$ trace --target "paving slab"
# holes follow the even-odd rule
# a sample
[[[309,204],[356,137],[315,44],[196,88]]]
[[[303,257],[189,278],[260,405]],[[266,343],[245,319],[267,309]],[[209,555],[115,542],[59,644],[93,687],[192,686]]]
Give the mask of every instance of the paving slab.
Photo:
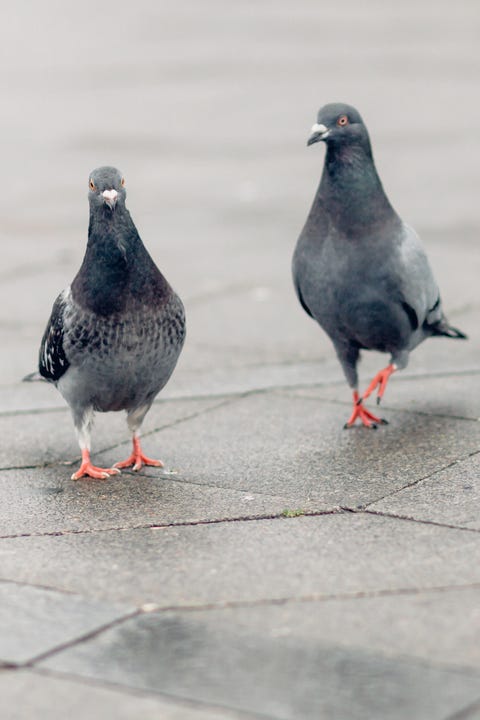
[[[369,506],[370,510],[389,513],[428,522],[435,522],[473,529],[480,531],[480,458],[478,454],[467,459],[460,461],[411,487],[404,489]]]
[[[94,481],[90,479],[70,480],[71,469],[59,466],[54,468],[0,471],[0,491],[6,500],[0,506],[0,537],[10,536],[93,531],[155,525],[183,524],[270,516],[291,509],[291,498],[240,490],[230,490],[207,485],[174,480],[178,471],[163,472],[159,469],[148,475],[125,471],[107,481]],[[323,503],[308,503],[309,510],[326,509]]]
[[[75,641],[82,637],[131,614],[134,610],[133,606],[117,603],[106,603],[41,588],[0,582],[0,663],[17,664],[25,663],[58,647]]]
[[[281,719],[312,718],[366,720],[402,719],[413,716],[418,720],[443,720],[454,712],[477,700],[480,694],[480,674],[463,673],[407,658],[391,658],[357,647],[343,648],[322,639],[321,607],[308,605],[291,609],[267,607],[203,612],[167,613],[136,618],[106,632],[99,637],[58,654],[40,663],[43,667],[147,690],[165,692],[182,697],[220,704]],[[285,619],[290,623],[290,632],[284,633]],[[295,624],[298,619],[301,627],[297,635]]]
[[[398,410],[420,414],[444,416],[446,420],[462,418],[476,421],[480,420],[480,404],[477,399],[480,392],[480,370],[472,370],[456,374],[442,373],[430,375],[398,373],[391,378],[380,407],[376,407],[375,395],[367,400],[366,404],[374,412],[386,418],[394,425]],[[289,395],[310,398],[314,402],[331,401],[344,403],[349,408],[344,412],[347,417],[351,407],[351,396],[349,387],[337,384],[325,384],[319,387],[289,388],[284,391]],[[365,374],[363,387],[367,385]],[[480,439],[480,424],[478,427]]]
[[[25,413],[0,415],[0,435],[5,438],[14,437],[14,442],[4,442],[0,447],[0,468],[41,466],[51,463],[77,462],[80,453],[70,412],[64,402],[64,407],[49,411],[45,410],[32,413]],[[201,413],[222,403],[218,398],[210,400],[181,400],[167,404],[163,402],[154,403],[144,422],[145,452],[153,455],[158,452],[164,455],[166,451],[163,445],[155,451],[148,436],[154,429],[178,422]],[[95,416],[95,423],[92,433],[92,457],[95,458],[102,448],[116,445],[130,435],[126,423],[125,412],[103,414],[98,412]],[[64,472],[65,477],[69,477],[72,473],[67,468]],[[58,394],[53,386],[50,392]]]
[[[154,528],[29,537],[5,538],[0,541],[0,579],[46,586],[98,598],[135,604],[154,603],[162,607],[199,605],[341,594],[469,585],[480,581],[480,565],[471,561],[480,551],[480,534],[370,514],[343,513],[334,515]]]
[[[265,633],[269,638],[307,644],[313,636],[320,642],[346,650],[362,648],[370,652],[394,659],[422,661],[445,669],[463,671],[477,674],[480,670],[480,650],[478,644],[478,633],[480,629],[480,586],[460,588],[444,588],[422,591],[398,592],[328,598],[319,601],[309,597],[301,602],[289,602],[256,606],[252,613],[250,608],[226,608],[223,618],[239,631]],[[198,619],[201,613],[193,612]]]
[[[0,199],[0,431],[10,444],[0,454],[12,469],[0,472],[0,522],[8,534],[61,533],[0,540],[0,575],[82,592],[84,602],[171,603],[267,602],[271,594],[305,597],[296,609],[284,605],[189,613],[161,613],[76,646],[85,656],[61,653],[86,679],[69,677],[67,668],[46,675],[0,670],[2,714],[54,717],[242,717],[244,711],[201,705],[201,698],[273,712],[275,717],[461,720],[479,718],[477,633],[478,533],[428,525],[432,521],[477,529],[477,382],[471,377],[480,370],[478,173],[480,105],[473,92],[480,70],[478,0],[436,0],[394,5],[377,1],[321,4],[283,0],[232,4],[179,0],[174,4],[117,1],[113,25],[111,7],[89,0],[60,11],[57,1],[15,5],[6,11],[0,83],[5,100],[1,114],[3,184]],[[150,470],[106,483],[72,483],[63,462],[79,456],[73,429],[60,397],[52,388],[20,385],[17,379],[34,368],[40,339],[55,295],[72,279],[84,254],[87,220],[86,180],[90,169],[104,163],[118,165],[126,175],[129,207],[147,246],[187,307],[188,339],[176,372],[161,398],[192,398],[312,384],[337,386],[316,397],[249,397],[165,430],[162,401],[145,423],[145,449],[164,458],[170,476]],[[396,209],[423,237],[450,321],[470,334],[469,343],[430,340],[414,351],[408,370],[392,383],[384,408],[392,423],[375,434],[340,431],[348,409],[348,392],[329,340],[299,308],[290,283],[290,258],[320,176],[325,150],[304,146],[318,106],[338,98],[358,106],[368,125],[381,178]],[[385,504],[386,512],[412,515],[425,523],[364,513],[136,530],[149,524],[203,522],[279,511],[284,501],[291,512]],[[115,461],[129,449],[122,415],[100,419],[94,434],[94,458]],[[387,361],[368,354],[360,367],[363,382]],[[416,376],[423,385],[419,395],[403,378]],[[456,375],[444,387],[432,374]],[[318,603],[309,600],[340,593],[345,597]],[[162,691],[169,686],[179,697],[168,701]],[[395,596],[361,598],[365,592]]]
[[[163,430],[156,444],[168,448],[168,459],[179,472],[178,479],[233,489],[290,497],[298,509],[311,500],[322,503],[324,507],[358,507],[377,500],[415,481],[419,480],[476,451],[480,443],[480,424],[466,420],[399,412],[389,415],[391,424],[373,431],[360,427],[347,431],[342,428],[350,409],[338,403],[314,402],[308,397],[290,397],[279,393],[267,392],[250,395],[208,412],[208,422],[201,416],[181,425]],[[101,454],[100,460],[105,463],[115,462],[122,449]]]
[[[120,687],[105,687],[97,683],[63,677],[57,677],[48,673],[24,670],[14,672],[0,670],[0,690],[2,698],[2,720],[29,720],[42,717],[51,720],[64,720],[65,716],[73,720],[81,720],[87,717],[105,720],[165,720],[247,720],[256,716],[244,713],[240,713],[224,708],[216,708],[211,705],[184,702],[171,698],[155,696]]]
[[[448,720],[480,720],[480,701],[474,703],[463,710]]]

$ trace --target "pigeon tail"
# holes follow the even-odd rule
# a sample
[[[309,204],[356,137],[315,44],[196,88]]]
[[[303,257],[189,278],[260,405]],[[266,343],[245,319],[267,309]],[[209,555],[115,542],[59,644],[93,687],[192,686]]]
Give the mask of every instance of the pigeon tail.
[[[455,339],[468,339],[467,335],[458,329],[449,325],[445,319],[443,319],[431,327],[431,331],[433,336],[444,336]]]
[[[46,378],[41,375],[38,371],[33,372],[27,375],[22,378],[22,382],[48,382]]]

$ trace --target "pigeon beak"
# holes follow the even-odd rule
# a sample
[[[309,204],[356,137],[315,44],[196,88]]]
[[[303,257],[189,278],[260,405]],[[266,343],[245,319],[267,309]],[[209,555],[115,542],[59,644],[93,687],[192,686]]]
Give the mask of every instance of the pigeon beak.
[[[324,124],[315,123],[311,130],[311,134],[307,142],[307,147],[317,142],[325,140],[328,136],[330,132],[328,128]]]
[[[106,190],[102,192],[102,196],[104,199],[105,204],[107,204],[112,211],[114,209],[117,202],[118,193],[115,189]]]

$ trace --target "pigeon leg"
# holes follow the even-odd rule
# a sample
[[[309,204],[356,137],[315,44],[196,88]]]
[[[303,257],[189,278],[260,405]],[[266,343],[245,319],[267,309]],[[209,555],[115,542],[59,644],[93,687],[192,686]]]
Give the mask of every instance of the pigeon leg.
[[[101,468],[93,465],[90,460],[90,451],[87,449],[82,449],[82,461],[79,470],[72,475],[70,479],[77,480],[84,476],[87,476],[96,479],[106,479],[111,475],[119,474],[121,472],[116,467],[108,468]]]
[[[362,397],[363,401],[370,396],[377,386],[379,387],[377,395],[377,403],[379,405],[385,391],[387,383],[391,375],[397,370],[397,366],[392,363],[383,369],[375,376]]]
[[[352,428],[358,418],[366,428],[376,429],[378,424],[389,424],[385,419],[378,417],[369,411],[363,404],[363,399],[359,397],[359,393],[355,390],[353,393],[353,410],[351,416],[345,424],[344,429]]]
[[[132,466],[134,471],[140,470],[142,466],[150,466],[163,467],[163,463],[162,461],[149,458],[143,454],[141,447],[140,440],[137,434],[133,433],[133,449],[131,455],[124,461],[115,463],[114,468],[124,468]]]

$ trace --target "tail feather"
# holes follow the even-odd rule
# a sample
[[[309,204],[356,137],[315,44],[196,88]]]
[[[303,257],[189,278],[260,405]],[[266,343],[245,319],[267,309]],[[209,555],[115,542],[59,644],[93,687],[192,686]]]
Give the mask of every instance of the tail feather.
[[[431,326],[432,335],[437,336],[444,336],[449,337],[455,339],[468,339],[468,336],[460,330],[454,327],[450,326],[446,320],[443,318],[439,322]]]
[[[34,382],[38,381],[47,382],[47,380],[37,371],[32,373],[31,373],[22,378],[22,382]]]

